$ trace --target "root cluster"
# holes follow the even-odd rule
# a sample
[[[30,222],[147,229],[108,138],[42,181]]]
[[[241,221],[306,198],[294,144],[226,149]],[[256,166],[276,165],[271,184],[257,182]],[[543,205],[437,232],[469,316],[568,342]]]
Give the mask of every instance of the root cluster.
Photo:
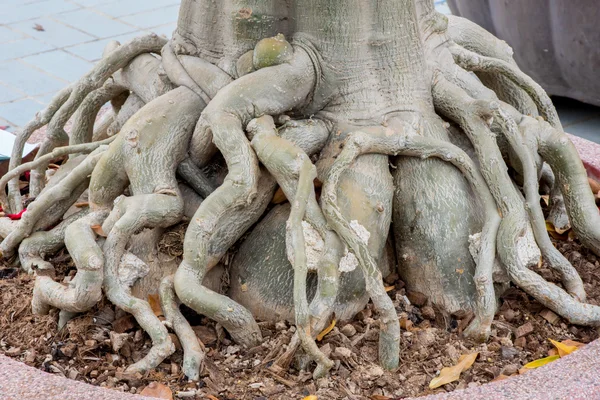
[[[237,343],[250,348],[261,342],[261,332],[251,310],[292,298],[296,335],[276,365],[286,367],[299,347],[316,363],[314,378],[324,376],[334,363],[316,345],[314,337],[328,325],[337,309],[361,308],[369,297],[380,315],[379,361],[387,370],[398,367],[400,331],[396,310],[384,287],[382,258],[393,214],[395,227],[414,222],[417,231],[434,234],[447,203],[472,204],[476,228],[464,228],[459,245],[467,249],[470,235],[474,269],[467,278],[475,289],[466,293],[476,317],[464,334],[483,341],[489,336],[499,293],[494,277],[499,272],[553,311],[575,324],[600,325],[600,307],[586,304],[582,279],[549,240],[540,201],[540,181],[550,182],[552,219],[566,221],[585,245],[600,255],[600,217],[580,159],[564,133],[547,93],[516,67],[507,45],[464,19],[442,16],[426,7],[420,11],[421,80],[426,89],[413,97],[405,82],[406,96],[366,117],[354,115],[353,93],[336,74],[345,69],[332,64],[326,48],[305,32],[297,32],[289,42],[281,35],[263,39],[236,61],[235,72],[184,52],[175,42],[149,35],[122,45],[109,43],[103,59],[82,79],[58,94],[51,103],[18,133],[9,172],[0,180],[0,202],[4,210],[17,213],[25,207],[18,180],[25,171],[31,171],[29,204],[19,223],[2,222],[1,256],[18,261],[26,272],[37,275],[32,307],[35,313],[46,314],[52,306],[61,310],[60,324],[94,306],[103,296],[133,316],[152,339],[152,349],[128,371],[148,371],[175,352],[169,328],[180,338],[184,352],[183,372],[191,379],[198,379],[205,350],[178,307],[181,303],[221,324]],[[206,276],[268,211],[278,186],[291,204],[283,246],[293,273],[280,279],[293,281],[293,293],[282,292],[280,283],[261,275],[247,277],[266,291],[249,294],[255,304],[243,304],[204,285]],[[131,237],[145,230],[161,230],[190,217],[181,262],[176,271],[157,271],[162,280],[156,287],[166,320],[158,319],[147,300],[133,295],[132,286],[151,272],[150,262],[130,252]],[[441,204],[439,210],[412,201],[393,183],[409,179],[432,179],[442,162],[452,166],[464,177],[464,189],[455,188],[465,198],[451,199],[423,194],[429,204]],[[66,245],[78,272],[66,285],[52,278],[53,266],[44,258]],[[34,161],[21,165],[22,148],[31,133],[45,125],[48,133]],[[542,258],[561,276],[563,289],[528,269]],[[415,221],[396,220],[404,209],[417,209]],[[101,107],[109,101],[111,110],[104,119],[94,122]],[[48,179],[48,164],[62,159],[61,167]],[[398,262],[413,262],[412,255],[398,249]],[[269,258],[268,232],[264,248],[255,251]],[[69,136],[63,128],[71,117],[74,122]],[[419,241],[418,233],[401,241]],[[357,287],[359,294],[351,296],[348,287]],[[73,213],[74,203],[86,203]]]

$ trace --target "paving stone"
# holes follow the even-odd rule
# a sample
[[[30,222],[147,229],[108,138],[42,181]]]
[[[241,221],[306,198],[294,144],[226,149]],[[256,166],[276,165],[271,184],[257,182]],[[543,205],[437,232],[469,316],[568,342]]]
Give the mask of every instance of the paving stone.
[[[180,4],[180,0],[129,0],[125,1],[115,1],[100,5],[94,8],[108,15],[115,17],[120,17],[139,13],[171,5],[176,5]]]
[[[9,102],[26,97],[26,94],[12,88],[10,88],[4,85],[0,84],[0,103],[4,103]]]
[[[0,26],[0,43],[2,43],[11,42],[16,40],[23,39],[26,37],[23,33],[14,31],[4,26]]]
[[[45,71],[52,75],[65,80],[65,81],[72,82],[78,79],[92,68],[93,64],[67,53],[62,50],[57,50],[23,58],[24,61],[29,64]]]
[[[179,10],[179,5],[172,5],[174,6],[164,7],[159,9],[127,16],[120,18],[122,21],[141,28],[149,28],[177,21]]]
[[[58,20],[68,25],[93,35],[98,38],[106,38],[131,32],[137,30],[135,27],[128,25],[89,9],[82,9],[77,11],[59,14],[54,17]],[[127,2],[121,2],[122,5]]]
[[[98,61],[102,56],[103,51],[105,47],[110,41],[115,40],[119,41],[120,43],[124,43],[138,36],[145,34],[146,32],[135,31],[124,35],[120,35],[104,39],[98,40],[65,48],[66,51],[84,59],[88,61]]]
[[[8,24],[20,21],[35,19],[45,15],[56,14],[77,9],[81,6],[64,0],[45,0],[47,1],[35,2],[18,2],[18,3],[6,6],[0,2],[2,9],[0,12],[0,16],[3,24]]]
[[[0,64],[0,81],[7,86],[17,89],[31,96],[39,95],[57,91],[65,86],[65,82],[54,78],[24,63],[17,61],[7,61]],[[0,113],[0,116],[4,117],[10,120],[6,115]]]
[[[43,42],[48,43],[57,47],[63,47],[93,40],[96,38],[95,37],[87,34],[61,23],[47,17],[10,25],[11,28],[18,30]],[[38,31],[33,28],[35,24],[41,25],[44,29],[44,31]]]
[[[0,61],[9,60],[40,53],[54,49],[54,47],[35,39],[29,38],[0,44]]]
[[[25,125],[35,114],[37,112],[44,108],[42,104],[30,99],[24,99],[9,103],[0,104],[0,115],[11,123],[20,126]]]

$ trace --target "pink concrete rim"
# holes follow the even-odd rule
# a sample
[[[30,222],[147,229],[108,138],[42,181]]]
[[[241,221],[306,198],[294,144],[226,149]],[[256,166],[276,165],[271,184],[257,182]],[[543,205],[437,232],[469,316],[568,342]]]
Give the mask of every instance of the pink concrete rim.
[[[526,374],[468,389],[417,398],[421,400],[444,400],[451,399],[488,400],[503,399],[510,400],[559,399],[588,400],[600,398],[600,340],[596,340],[568,356]],[[125,400],[142,400],[151,398],[125,393],[90,385],[47,373],[4,356],[0,355],[0,399],[38,400],[43,399],[53,400],[86,399]],[[578,137],[569,136],[579,152],[590,177],[600,180],[600,145]]]

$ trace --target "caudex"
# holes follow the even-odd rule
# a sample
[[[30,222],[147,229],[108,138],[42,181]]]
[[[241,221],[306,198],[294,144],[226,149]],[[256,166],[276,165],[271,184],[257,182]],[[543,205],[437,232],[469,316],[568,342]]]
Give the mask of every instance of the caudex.
[[[436,13],[432,0],[183,0],[177,29],[169,40],[151,34],[123,44],[110,42],[101,61],[86,76],[62,91],[18,133],[9,171],[1,180],[0,201],[5,211],[18,214],[25,206],[17,180],[24,171],[31,171],[29,206],[19,222],[2,220],[2,256],[19,262],[24,270],[36,276],[32,310],[45,314],[53,307],[60,309],[60,324],[94,306],[103,296],[133,316],[152,339],[153,348],[127,371],[147,371],[176,351],[167,330],[177,333],[185,353],[183,370],[190,379],[198,379],[204,355],[203,347],[178,307],[181,303],[221,324],[236,342],[249,348],[262,342],[257,319],[288,319],[297,325],[296,335],[276,364],[285,367],[299,347],[315,362],[314,377],[324,376],[334,363],[315,344],[315,337],[333,317],[350,318],[372,299],[380,321],[379,362],[389,370],[399,366],[400,325],[381,277],[395,267],[410,289],[425,293],[439,309],[449,313],[462,309],[476,314],[465,336],[486,340],[502,288],[510,281],[574,324],[600,325],[600,307],[586,304],[582,281],[570,263],[553,246],[546,231],[539,194],[551,193],[551,221],[562,230],[569,226],[586,246],[600,255],[600,218],[580,158],[565,134],[549,96],[514,63],[509,45],[465,19]],[[149,232],[144,247],[150,255],[165,229],[182,221],[191,207],[181,263],[172,271],[133,249],[140,232]],[[65,245],[77,268],[76,276],[66,284],[55,281],[47,257]],[[232,278],[228,293],[213,291],[205,280],[234,245],[238,251],[227,267]],[[158,277],[146,291],[159,294],[166,322],[158,319],[144,296],[134,297],[132,290],[148,273]],[[47,134],[34,161],[21,165],[22,147],[32,133],[45,125]],[[562,287],[548,282],[529,268],[542,258],[561,275]],[[290,204],[270,205],[278,186]],[[47,173],[50,162],[69,156],[53,176]],[[66,211],[83,198],[89,203],[76,213]],[[109,101],[110,111],[97,122],[98,111]],[[64,128],[68,120],[73,121],[69,136]]]

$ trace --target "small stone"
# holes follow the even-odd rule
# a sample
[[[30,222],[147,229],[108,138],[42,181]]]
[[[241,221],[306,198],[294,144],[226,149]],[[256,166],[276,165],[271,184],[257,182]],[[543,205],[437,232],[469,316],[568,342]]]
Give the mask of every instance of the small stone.
[[[520,337],[515,340],[514,345],[515,347],[524,348],[525,348],[526,344],[526,338],[524,337]]]
[[[417,306],[420,307],[425,305],[428,299],[426,295],[420,292],[414,291],[410,291],[406,294],[411,303],[412,304]]]
[[[34,363],[36,359],[36,351],[33,349],[31,349],[26,352],[25,361],[25,362],[30,363]]]
[[[433,307],[429,306],[425,306],[421,308],[421,313],[423,317],[429,320],[435,320],[436,315],[434,310]]]
[[[127,340],[129,336],[128,334],[124,333],[119,333],[112,331],[109,334],[112,348],[115,353],[119,351],[123,346]]]
[[[513,343],[511,339],[508,337],[501,337],[500,340],[500,344],[503,346],[509,347],[513,347]]]
[[[74,355],[77,348],[77,345],[74,343],[68,343],[60,348],[61,353],[66,357],[70,358]]]
[[[492,342],[487,345],[488,351],[495,352],[501,350],[501,344],[496,342]]]
[[[15,357],[21,354],[21,348],[19,347],[10,347],[4,354],[10,357]]]
[[[252,383],[248,385],[250,388],[254,389],[258,389],[265,386],[264,385],[262,382],[258,382],[256,383]]]
[[[513,347],[508,347],[502,346],[501,349],[501,355],[502,359],[511,359],[518,355],[519,351]]]
[[[505,375],[510,376],[515,374],[518,372],[519,368],[517,365],[513,364],[510,364],[505,366],[502,372]]]
[[[366,373],[369,377],[369,379],[374,380],[383,376],[384,372],[384,371],[381,367],[377,365],[373,365],[366,370]]]
[[[511,322],[515,320],[517,318],[518,314],[519,313],[514,310],[509,308],[508,309],[501,311],[501,314],[507,322]]]
[[[446,347],[446,353],[448,357],[449,357],[455,362],[459,359],[460,355],[460,353],[456,348],[456,347],[450,344],[449,343]]]
[[[470,382],[467,386],[467,388],[471,388],[480,386],[481,384],[478,382]]]
[[[527,324],[522,325],[516,329],[516,333],[515,334],[517,338],[523,337],[533,332],[534,330],[533,324],[530,322],[525,323]]]
[[[171,362],[171,375],[173,375],[175,376],[179,374],[179,367],[177,363]]]
[[[350,358],[353,354],[353,352],[349,349],[345,347],[336,347],[336,348],[332,355],[333,358],[344,359]]]
[[[428,347],[435,343],[437,339],[436,336],[437,329],[435,328],[429,328],[427,329],[421,330],[416,332],[416,336],[415,340],[420,346],[424,347]]]
[[[347,324],[339,331],[347,337],[349,337],[349,338],[355,335],[356,333],[357,332],[355,327],[351,324]]]
[[[544,309],[541,313],[540,311],[540,316],[553,325],[557,323],[560,319],[560,317],[552,311],[548,309]]]
[[[78,371],[75,369],[70,369],[69,373],[68,374],[68,378],[74,380],[79,376]]]

